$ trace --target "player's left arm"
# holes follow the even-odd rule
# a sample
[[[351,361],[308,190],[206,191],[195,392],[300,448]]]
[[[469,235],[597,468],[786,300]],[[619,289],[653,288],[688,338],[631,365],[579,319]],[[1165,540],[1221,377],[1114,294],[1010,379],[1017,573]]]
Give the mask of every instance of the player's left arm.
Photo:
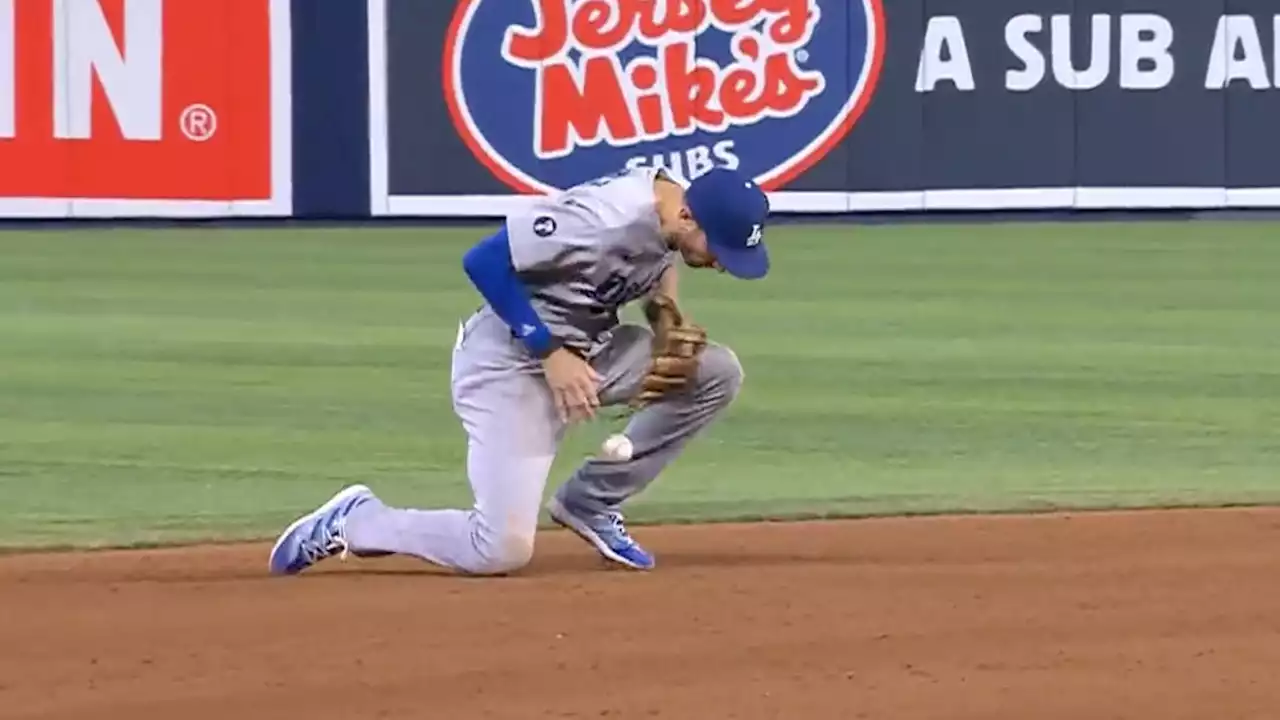
[[[677,266],[673,263],[666,268],[659,279],[655,294],[665,295],[673,300],[677,300],[678,281]]]
[[[653,329],[657,321],[657,308],[660,303],[668,303],[676,306],[678,295],[678,282],[677,267],[675,263],[670,263],[664,270],[653,288],[640,304],[646,319]]]
[[[677,303],[677,268],[673,263],[662,274],[653,293],[646,301],[644,307],[645,316],[654,335],[650,364],[642,380],[640,389],[630,402],[631,407],[638,409],[686,385],[694,378],[699,366],[699,356],[708,343],[705,329],[691,322]]]
[[[685,318],[682,322],[688,323],[687,315],[679,305],[678,296],[678,272],[676,263],[671,263],[665,268],[651,292],[643,301],[642,308],[644,316],[655,333],[659,333],[659,327],[670,318],[667,314],[668,310],[674,309]]]

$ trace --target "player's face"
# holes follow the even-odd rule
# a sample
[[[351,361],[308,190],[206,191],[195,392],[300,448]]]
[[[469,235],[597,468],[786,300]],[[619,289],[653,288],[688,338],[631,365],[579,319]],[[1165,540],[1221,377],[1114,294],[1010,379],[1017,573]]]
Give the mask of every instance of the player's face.
[[[715,256],[708,248],[705,233],[699,228],[695,233],[686,236],[685,241],[681,243],[679,249],[685,264],[692,268],[720,269]]]
[[[679,227],[672,233],[674,244],[680,253],[685,264],[692,268],[701,268],[722,270],[719,265],[714,254],[708,247],[705,231],[700,228],[686,209],[681,215]]]

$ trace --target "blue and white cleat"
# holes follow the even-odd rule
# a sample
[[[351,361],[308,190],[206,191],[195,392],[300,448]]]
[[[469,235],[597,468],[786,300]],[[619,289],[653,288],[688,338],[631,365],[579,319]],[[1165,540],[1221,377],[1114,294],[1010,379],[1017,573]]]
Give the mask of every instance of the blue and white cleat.
[[[545,505],[552,520],[575,533],[591,544],[604,558],[633,569],[648,570],[655,568],[655,559],[630,537],[625,527],[622,514],[614,511],[599,515],[582,515],[569,509],[553,496]]]
[[[269,564],[270,572],[274,575],[294,575],[337,553],[346,556],[348,546],[344,532],[346,519],[351,510],[363,502],[374,497],[372,491],[364,485],[358,484],[344,488],[316,510],[295,520],[279,537],[270,553]]]

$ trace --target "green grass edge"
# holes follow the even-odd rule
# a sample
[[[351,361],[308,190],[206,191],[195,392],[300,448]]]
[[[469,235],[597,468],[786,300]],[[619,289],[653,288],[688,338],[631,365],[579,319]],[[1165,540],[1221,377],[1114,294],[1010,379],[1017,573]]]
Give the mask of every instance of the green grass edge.
[[[1004,506],[973,508],[927,508],[874,511],[840,510],[802,510],[774,513],[744,511],[704,516],[663,515],[643,512],[628,518],[629,526],[649,528],[781,523],[836,522],[890,519],[1040,517],[1068,514],[1101,514],[1123,512],[1208,511],[1280,508],[1280,494],[1274,497],[1250,499],[1199,500],[1134,503],[1061,503],[1032,501]],[[261,544],[274,540],[274,534],[251,533],[243,535],[212,534],[149,540],[61,543],[0,546],[0,557],[30,556],[52,554],[83,554],[126,551],[177,550],[205,547],[231,547]],[[560,529],[553,523],[543,518],[539,524],[539,531]]]

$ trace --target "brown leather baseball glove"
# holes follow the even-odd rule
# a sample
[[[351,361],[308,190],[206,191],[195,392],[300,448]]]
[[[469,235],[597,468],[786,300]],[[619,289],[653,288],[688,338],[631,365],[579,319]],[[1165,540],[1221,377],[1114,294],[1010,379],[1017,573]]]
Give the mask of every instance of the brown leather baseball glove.
[[[630,403],[632,407],[638,409],[655,401],[668,394],[683,390],[692,380],[698,368],[699,356],[707,344],[707,334],[704,328],[686,322],[674,299],[662,294],[658,294],[645,303],[644,313],[654,333],[650,365],[638,391]]]

